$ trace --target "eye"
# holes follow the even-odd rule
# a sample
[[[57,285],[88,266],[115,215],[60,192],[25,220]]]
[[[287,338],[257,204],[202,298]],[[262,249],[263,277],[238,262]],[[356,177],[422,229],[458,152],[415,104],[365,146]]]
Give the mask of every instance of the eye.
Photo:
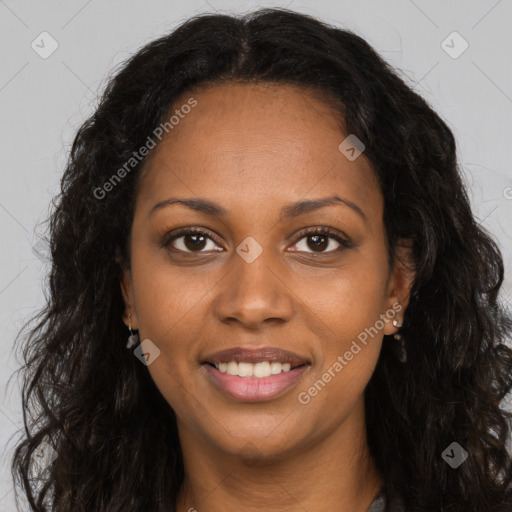
[[[296,248],[291,248],[292,252],[308,252],[307,248],[312,249],[312,253],[324,254],[327,253],[334,253],[353,246],[351,242],[341,236],[333,230],[327,227],[316,227],[307,229],[301,232],[299,241],[295,243]],[[177,252],[190,253],[201,253],[211,251],[215,251],[219,252],[223,251],[215,241],[215,236],[207,230],[196,228],[184,228],[163,241],[163,246]],[[302,240],[308,239],[309,237],[310,241],[302,244],[300,248]],[[330,247],[333,245],[334,241],[334,248]],[[330,250],[324,250],[330,248]]]
[[[187,228],[182,230],[181,230],[165,240],[163,244],[166,247],[171,246],[173,250],[189,253],[194,253],[208,252],[204,250],[222,251],[224,249],[215,249],[216,245],[211,233],[202,229],[194,228]],[[208,241],[212,242],[208,249]]]
[[[295,245],[300,248],[297,249],[292,249],[292,251],[301,252],[309,252],[305,249],[311,248],[313,253],[325,254],[326,253],[334,253],[350,247],[352,246],[349,240],[344,238],[331,229],[326,227],[318,227],[305,230],[299,235],[303,235]],[[300,242],[306,239],[310,240],[302,244],[303,249],[300,246]],[[329,250],[324,250],[330,247],[332,248]]]

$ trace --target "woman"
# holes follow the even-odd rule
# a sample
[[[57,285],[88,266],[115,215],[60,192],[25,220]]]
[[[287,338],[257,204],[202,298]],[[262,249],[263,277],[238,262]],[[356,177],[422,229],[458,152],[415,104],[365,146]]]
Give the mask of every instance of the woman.
[[[12,468],[34,510],[73,511],[337,511],[346,512],[417,511],[484,512],[511,509],[512,465],[506,445],[511,415],[499,406],[511,388],[512,350],[505,345],[512,323],[498,299],[504,272],[500,249],[474,218],[457,166],[454,137],[443,121],[359,36],[285,9],[264,9],[243,17],[203,15],[187,21],[170,34],[143,47],[110,81],[96,111],[77,133],[51,224],[52,265],[49,302],[25,343],[24,408],[35,398],[40,416],[26,422],[30,434],[17,448]],[[49,461],[37,488],[31,480],[32,460],[42,445]]]

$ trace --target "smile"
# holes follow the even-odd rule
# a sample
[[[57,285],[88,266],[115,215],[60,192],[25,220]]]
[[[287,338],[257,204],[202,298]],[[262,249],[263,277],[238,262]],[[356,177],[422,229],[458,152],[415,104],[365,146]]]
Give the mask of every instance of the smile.
[[[230,361],[230,362],[219,363],[214,365],[220,372],[235,376],[244,377],[264,378],[279,374],[283,372],[286,373],[299,366],[292,367],[290,363],[284,363],[277,361],[267,361],[255,363]]]
[[[293,387],[309,367],[309,365],[304,365],[266,377],[242,376],[222,372],[214,366],[210,364],[203,365],[210,380],[216,388],[231,397],[241,401],[252,402],[266,401],[280,396]]]
[[[266,401],[282,395],[294,386],[312,364],[308,359],[293,352],[275,347],[249,348],[235,347],[210,354],[203,360],[202,365],[210,382],[222,393],[238,400],[248,402]]]

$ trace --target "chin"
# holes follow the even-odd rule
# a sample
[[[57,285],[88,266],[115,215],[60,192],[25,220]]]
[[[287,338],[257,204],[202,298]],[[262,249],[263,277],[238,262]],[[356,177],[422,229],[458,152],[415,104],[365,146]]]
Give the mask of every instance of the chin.
[[[219,430],[210,436],[210,441],[217,446],[217,448],[226,453],[242,459],[253,460],[266,460],[280,458],[296,451],[299,453],[304,448],[306,436],[294,431],[292,425],[286,425],[284,420],[280,424],[275,422],[265,424],[257,423],[250,426],[245,424],[244,428],[237,428],[236,432],[231,432],[228,428]]]

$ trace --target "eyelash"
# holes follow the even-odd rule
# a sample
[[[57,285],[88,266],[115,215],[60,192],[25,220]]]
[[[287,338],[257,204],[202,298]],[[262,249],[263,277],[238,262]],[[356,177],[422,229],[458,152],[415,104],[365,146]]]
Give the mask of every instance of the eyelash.
[[[349,240],[342,237],[335,231],[328,227],[321,227],[307,228],[298,234],[298,237],[294,245],[304,238],[316,235],[323,235],[334,240],[340,244],[340,247],[334,250],[316,253],[312,252],[307,254],[330,254],[340,252],[341,250],[353,247],[353,245]],[[212,233],[204,229],[191,227],[192,228],[184,228],[175,233],[170,237],[165,237],[162,245],[167,248],[173,241],[186,235],[195,234],[203,235],[210,239],[218,245],[220,245]],[[175,249],[175,251],[187,254],[200,254],[204,251],[183,251],[179,249]],[[304,251],[294,251],[299,253]]]

